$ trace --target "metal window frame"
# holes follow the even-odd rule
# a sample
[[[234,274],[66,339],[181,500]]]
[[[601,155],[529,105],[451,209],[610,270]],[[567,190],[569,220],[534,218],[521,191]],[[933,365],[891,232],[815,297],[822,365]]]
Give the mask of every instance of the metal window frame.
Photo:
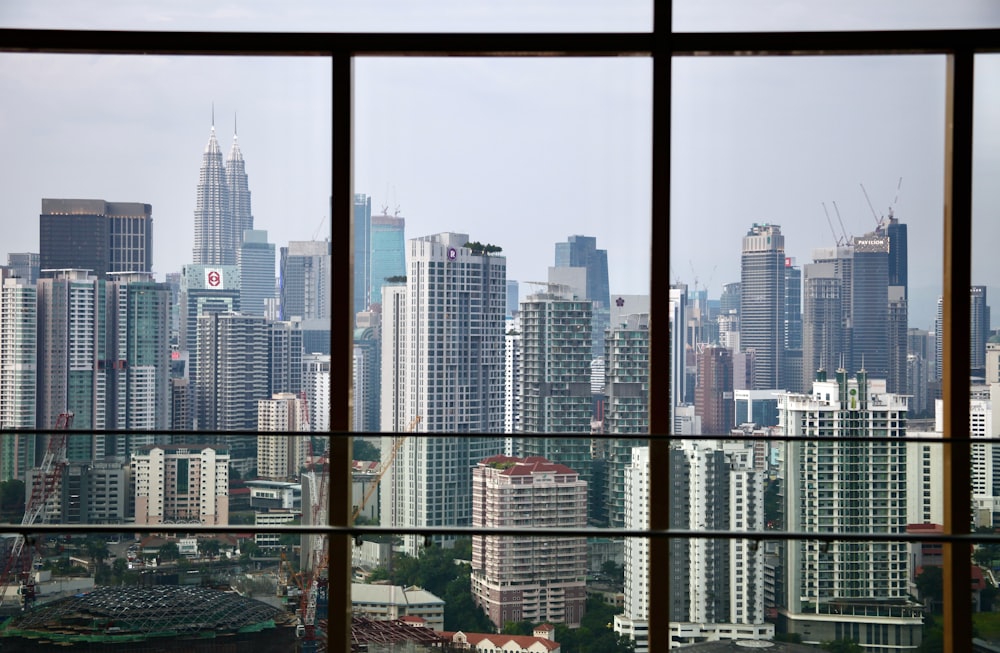
[[[332,194],[334,201],[331,238],[351,243],[352,198],[353,58],[377,56],[575,57],[582,56],[639,56],[653,59],[653,117],[652,179],[670,180],[671,61],[678,56],[752,56],[944,54],[948,60],[943,247],[943,364],[945,419],[944,533],[938,537],[920,536],[919,541],[942,541],[945,549],[945,651],[965,651],[971,643],[971,615],[963,598],[970,582],[969,543],[992,538],[970,535],[966,515],[970,514],[970,449],[967,431],[969,308],[966,297],[971,277],[972,109],[975,54],[1000,52],[1000,29],[970,30],[673,33],[670,2],[656,3],[651,33],[237,33],[0,29],[0,52],[192,55],[316,56],[332,60]],[[350,475],[330,476],[330,527],[255,527],[258,532],[324,532],[330,534],[330,640],[350,642],[350,537],[373,530],[349,526]],[[331,325],[331,350],[331,395],[346,406],[351,389],[352,284],[334,284],[332,301],[337,317]],[[668,555],[670,537],[745,537],[731,532],[712,533],[670,530],[665,511],[652,511],[649,531],[616,531],[622,536],[650,536],[650,593],[656,596],[669,595]],[[670,185],[668,181],[652,185],[651,249],[669,253],[670,219]],[[331,415],[331,459],[345,460],[350,454],[350,410],[332,410]],[[671,435],[649,437],[652,478],[668,479]],[[650,384],[655,389],[669,386],[668,347],[651,348]],[[653,342],[669,343],[666,301],[651,304],[650,336]],[[669,434],[670,411],[662,402],[650,402],[650,432]],[[32,527],[31,533],[121,531],[120,527],[52,526]],[[669,624],[669,601],[651,601],[650,624]],[[651,266],[651,289],[670,287],[669,265]],[[669,505],[669,482],[650,484],[652,505]],[[667,627],[650,628],[651,650],[662,650],[670,644]],[[334,278],[351,279],[352,259],[337,257]],[[821,539],[814,534],[769,532],[766,540]],[[191,532],[246,531],[245,527],[190,527]],[[918,540],[914,537],[892,536],[893,540]],[[516,528],[497,532],[517,534]]]

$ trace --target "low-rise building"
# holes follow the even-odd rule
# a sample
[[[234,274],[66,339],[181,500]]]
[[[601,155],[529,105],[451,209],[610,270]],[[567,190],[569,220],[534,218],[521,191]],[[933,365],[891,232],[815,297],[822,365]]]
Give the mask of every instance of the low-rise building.
[[[351,590],[352,610],[354,615],[377,621],[393,621],[405,616],[417,616],[424,619],[428,628],[439,631],[443,629],[445,601],[431,593],[416,586],[407,587],[388,585],[372,585],[354,583]]]

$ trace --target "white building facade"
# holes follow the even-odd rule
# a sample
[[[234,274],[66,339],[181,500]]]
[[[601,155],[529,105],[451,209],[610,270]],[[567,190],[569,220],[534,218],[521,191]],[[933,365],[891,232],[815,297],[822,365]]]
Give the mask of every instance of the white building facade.
[[[301,469],[305,463],[308,449],[308,436],[291,436],[288,432],[309,431],[308,417],[306,402],[294,394],[288,393],[277,393],[270,399],[263,399],[257,401],[258,419],[258,432],[274,432],[274,434],[262,433],[257,436],[257,461],[258,477],[276,480],[285,480],[297,478]]]
[[[135,480],[135,523],[142,525],[179,524],[228,525],[229,508],[228,497],[230,455],[225,447],[177,445],[153,445],[131,456],[132,475]]]

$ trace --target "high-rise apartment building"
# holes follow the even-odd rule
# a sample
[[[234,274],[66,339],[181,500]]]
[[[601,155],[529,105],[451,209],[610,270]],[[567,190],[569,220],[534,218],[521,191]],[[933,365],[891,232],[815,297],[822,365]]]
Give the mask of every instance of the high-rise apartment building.
[[[987,286],[970,286],[970,341],[969,360],[971,376],[986,378],[986,345],[990,335],[990,310],[987,300]],[[943,302],[941,297],[938,297],[935,330],[936,336],[935,359],[936,377],[937,381],[942,378],[943,326],[942,318]]]
[[[331,277],[331,258],[332,252],[331,243],[327,241],[290,241],[287,247],[280,248],[280,267],[279,286],[281,319],[288,320],[296,316],[304,320],[317,319],[330,319]]]
[[[784,380],[782,376],[784,360],[784,322],[786,297],[785,288],[785,259],[784,238],[778,225],[754,224],[743,238],[742,245],[741,280],[740,339],[741,351],[754,351],[753,375],[750,389],[769,389],[782,388]]]
[[[504,395],[504,433],[511,434],[521,431],[521,393],[522,383],[521,360],[522,355],[521,346],[521,317],[517,315],[506,320],[505,334],[504,367],[505,388]],[[513,454],[512,449],[505,452],[509,455]]]
[[[189,352],[188,365],[188,378],[194,383],[197,377],[198,357],[197,343],[196,339],[198,318],[204,314],[227,312],[238,312],[240,308],[240,285],[239,270],[235,265],[219,266],[194,265],[185,265],[181,274],[179,298],[179,326],[178,349]]]
[[[381,427],[383,432],[402,431],[414,424],[419,431],[442,435],[438,437],[409,438],[399,449],[395,462],[380,484],[383,526],[426,526],[471,525],[471,469],[478,461],[502,451],[504,369],[503,361],[506,265],[505,257],[465,246],[471,242],[467,234],[443,233],[407,241],[407,285],[383,288],[382,354],[383,358]],[[423,539],[404,535],[403,551],[417,553]],[[385,436],[381,450],[384,457],[392,450],[392,437]],[[439,536],[439,541],[449,542],[448,536]]]
[[[39,219],[40,265],[41,271],[73,268],[89,270],[100,279],[110,272],[150,272],[152,265],[152,218],[150,204],[78,199],[46,199],[42,199],[42,212]]]
[[[139,525],[198,524],[213,526],[228,525],[229,511],[229,452],[225,447],[189,445],[152,445],[131,456],[131,472],[135,485],[135,523]]]
[[[381,364],[379,359],[380,349],[379,331],[376,327],[355,328],[353,350],[353,388],[354,392],[353,405],[354,414],[352,425],[354,431],[375,432],[381,431],[379,424],[381,404]]]
[[[604,355],[603,339],[605,330],[610,324],[610,292],[607,256],[607,250],[597,249],[595,236],[571,235],[566,242],[555,243],[555,268],[549,270],[549,282],[564,282],[558,271],[573,268],[584,271],[583,294],[578,293],[580,298],[592,300],[592,332],[591,339],[594,359]]]
[[[593,410],[590,380],[592,353],[592,301],[574,297],[569,293],[549,290],[528,296],[520,308],[521,336],[521,432],[534,435],[546,433],[581,433],[580,439],[515,438],[514,453],[520,456],[540,456],[574,469],[588,485],[592,479],[591,424]],[[599,490],[591,486],[591,492]]]
[[[405,275],[405,219],[397,216],[380,215],[371,217],[371,279],[370,300],[371,304],[382,304],[382,286]]]
[[[15,277],[3,280],[0,286],[0,432],[0,481],[25,480],[25,472],[35,465],[35,451],[36,435],[7,433],[7,429],[34,428],[36,418],[37,304],[35,287],[24,278]]]
[[[330,394],[330,356],[326,354],[305,354],[302,359],[303,367],[303,387],[309,402],[309,422],[313,431],[320,432],[325,432],[329,430]]]
[[[25,252],[23,253],[8,253],[7,258],[7,265],[10,275],[19,278],[24,279],[27,284],[34,285],[39,277],[40,269],[40,253]]]
[[[268,382],[269,394],[290,393],[297,395],[303,390],[303,362],[304,348],[301,321],[297,320],[267,322],[268,333]]]
[[[248,230],[242,233],[236,260],[240,277],[240,309],[243,314],[264,316],[268,300],[274,300],[276,287],[275,280],[275,245],[267,241],[267,230]]]
[[[609,329],[605,340],[606,360],[605,373],[604,432],[606,436],[606,475],[607,487],[605,495],[608,525],[613,528],[625,527],[625,515],[629,499],[625,477],[626,470],[632,463],[632,452],[641,440],[617,438],[613,436],[645,434],[649,432],[649,410],[650,342],[648,313],[629,315],[623,323]]]
[[[728,433],[735,426],[733,414],[733,369],[731,353],[728,349],[722,347],[706,346],[697,355],[698,372],[695,390],[695,405],[696,413],[701,419],[703,434],[721,436]]]
[[[563,465],[536,457],[523,459],[498,455],[480,461],[472,472],[472,525],[483,529],[513,527],[537,529],[538,536],[517,538],[505,536],[474,535],[472,545],[472,597],[498,629],[509,621],[564,623],[570,627],[578,627],[586,609],[587,542],[583,537],[544,537],[544,528],[583,528],[587,522],[587,486],[575,471]]]
[[[371,197],[364,194],[355,194],[353,218],[354,248],[353,252],[354,260],[354,313],[365,311],[368,307],[371,300],[372,272],[371,264],[372,246],[372,230]]]
[[[614,616],[614,632],[627,637],[634,643],[636,653],[648,653],[649,613],[649,540],[645,538],[625,538],[624,549],[624,613]],[[631,530],[649,529],[649,494],[650,486],[649,463],[649,446],[632,448],[630,460],[624,470],[625,505],[624,527]],[[675,492],[671,492],[671,501],[675,498]]]
[[[258,431],[262,432],[257,437],[257,473],[259,477],[274,480],[287,480],[298,479],[300,471],[305,464],[308,448],[308,436],[290,436],[286,433],[309,430],[307,403],[295,394],[287,393],[278,393],[267,399],[258,400],[257,405]],[[277,435],[267,434],[276,431]]]
[[[686,352],[687,348],[686,331],[686,306],[687,288],[683,285],[674,285],[669,290],[669,310],[668,314],[670,339],[669,361],[670,369],[669,401],[672,415],[677,415],[677,408],[685,402],[686,386]],[[677,428],[677,421],[675,416],[673,426]]]
[[[863,370],[850,380],[842,367],[831,382],[820,373],[810,395],[786,393],[778,397],[781,434],[803,438],[785,444],[783,477],[785,526],[789,531],[827,533],[856,531],[879,534],[905,533],[907,512],[906,448],[907,398],[886,392],[885,380],[871,380]],[[785,596],[779,611],[779,627],[802,636],[806,644],[851,638],[863,646],[878,645],[895,652],[910,651],[921,642],[922,606],[909,601],[910,568],[906,543],[882,541],[839,541],[826,544],[804,540],[785,543],[783,560]]]

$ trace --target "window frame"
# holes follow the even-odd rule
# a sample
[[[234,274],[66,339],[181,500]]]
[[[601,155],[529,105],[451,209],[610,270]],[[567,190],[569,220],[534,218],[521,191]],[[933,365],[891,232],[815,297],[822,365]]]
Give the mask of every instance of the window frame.
[[[332,239],[351,243],[352,201],[353,58],[357,57],[404,56],[534,57],[631,56],[649,57],[653,64],[653,116],[652,179],[668,181],[652,184],[651,249],[669,253],[670,222],[671,64],[675,56],[783,56],[939,54],[947,57],[945,187],[943,223],[943,311],[944,487],[945,522],[942,536],[919,536],[922,541],[941,541],[944,549],[945,651],[964,651],[972,640],[971,616],[962,598],[971,581],[967,547],[974,542],[1000,538],[970,535],[968,521],[954,517],[971,514],[970,445],[967,437],[969,312],[968,289],[971,284],[973,84],[975,54],[1000,52],[1000,29],[882,31],[673,33],[670,2],[656,3],[651,33],[240,33],[0,29],[0,52],[255,56],[313,56],[329,58],[332,64]],[[350,474],[330,476],[329,527],[257,528],[259,532],[328,532],[330,569],[329,638],[347,644],[350,640],[351,537],[373,529],[350,526]],[[351,393],[353,307],[351,283],[332,284],[332,304],[336,317],[331,328],[331,375],[331,395],[346,409]],[[670,531],[667,513],[652,510],[649,531],[623,535],[650,535],[650,594],[669,595],[668,555],[670,537],[736,537],[740,534]],[[650,402],[650,434],[649,439],[652,478],[669,479],[670,417],[666,402]],[[350,456],[351,412],[345,409],[331,411],[330,459],[343,461]],[[668,346],[650,348],[650,387],[669,387]],[[668,343],[667,302],[652,301],[650,325],[651,342]],[[98,532],[116,527],[50,525],[30,528],[31,533],[75,531]],[[650,289],[670,288],[669,265],[651,265]],[[669,600],[650,601],[650,624],[669,624]],[[669,505],[670,482],[651,483],[651,505]],[[660,650],[669,639],[669,628],[649,628],[651,650]],[[334,278],[351,279],[352,258],[335,257]],[[816,539],[815,535],[768,532],[766,540]],[[245,531],[244,527],[207,527],[210,532]]]

